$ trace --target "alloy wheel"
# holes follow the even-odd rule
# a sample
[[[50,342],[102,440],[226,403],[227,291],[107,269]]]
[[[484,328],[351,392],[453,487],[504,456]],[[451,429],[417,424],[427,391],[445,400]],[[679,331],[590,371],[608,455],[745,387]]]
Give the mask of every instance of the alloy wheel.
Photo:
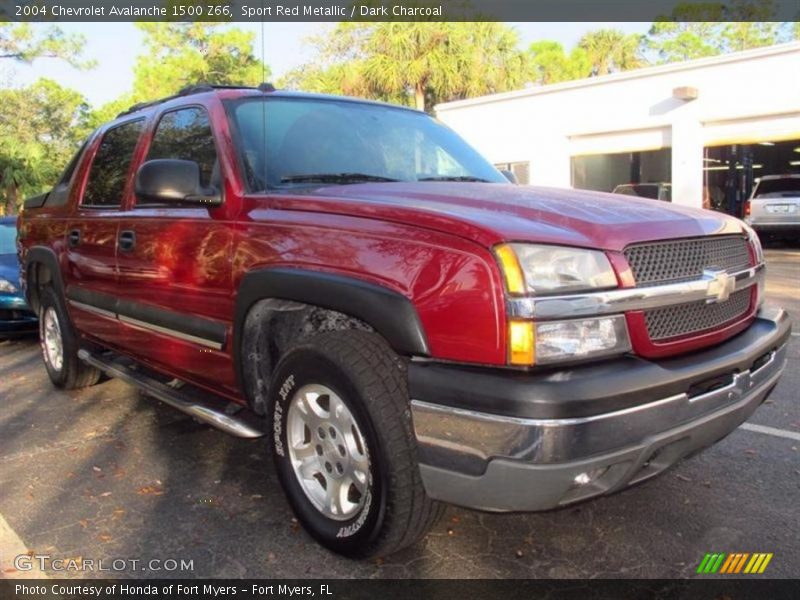
[[[324,385],[312,384],[299,388],[290,401],[287,419],[287,431],[288,451],[294,473],[308,499],[322,514],[331,519],[341,521],[353,518],[363,508],[371,483],[368,452],[364,437],[354,416],[342,399],[332,390]]]

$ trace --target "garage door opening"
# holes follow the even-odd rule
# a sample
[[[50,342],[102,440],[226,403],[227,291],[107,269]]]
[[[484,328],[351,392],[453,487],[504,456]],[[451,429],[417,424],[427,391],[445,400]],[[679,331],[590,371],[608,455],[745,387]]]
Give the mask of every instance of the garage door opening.
[[[573,188],[607,192],[612,192],[617,186],[629,184],[671,184],[671,148],[663,148],[659,150],[577,156],[571,158],[572,184]]]
[[[706,206],[742,218],[744,203],[750,196],[757,179],[766,175],[800,174],[800,138],[790,141],[766,141],[750,144],[735,144],[705,147],[704,152],[704,202]]]

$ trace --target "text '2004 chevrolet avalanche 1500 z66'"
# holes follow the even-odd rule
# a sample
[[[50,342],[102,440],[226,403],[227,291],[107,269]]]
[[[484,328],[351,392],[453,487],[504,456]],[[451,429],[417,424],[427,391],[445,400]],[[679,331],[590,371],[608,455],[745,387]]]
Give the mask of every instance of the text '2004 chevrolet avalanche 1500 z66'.
[[[92,385],[105,371],[222,430],[244,437],[266,436],[283,488],[299,520],[316,540],[351,557],[387,554],[419,539],[440,515],[444,502],[491,511],[533,511],[559,507],[641,482],[727,435],[750,416],[773,389],[785,364],[790,324],[783,310],[763,307],[764,259],[757,237],[743,222],[717,213],[602,193],[514,186],[454,133],[422,112],[370,102],[276,91],[268,84],[257,89],[189,88],[174,97],[130,110],[92,135],[50,193],[29,202],[18,222],[26,296],[39,315],[43,361],[53,382],[64,389]]]

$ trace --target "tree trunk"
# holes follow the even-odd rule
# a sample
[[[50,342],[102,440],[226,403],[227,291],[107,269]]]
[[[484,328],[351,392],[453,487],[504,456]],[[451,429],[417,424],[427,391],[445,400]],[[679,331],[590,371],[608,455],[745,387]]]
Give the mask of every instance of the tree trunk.
[[[418,83],[415,87],[415,104],[417,109],[423,111],[425,110],[425,92],[423,84]]]
[[[16,185],[12,184],[7,189],[5,212],[5,216],[11,216],[17,214],[18,209],[17,205],[19,194],[19,190]]]

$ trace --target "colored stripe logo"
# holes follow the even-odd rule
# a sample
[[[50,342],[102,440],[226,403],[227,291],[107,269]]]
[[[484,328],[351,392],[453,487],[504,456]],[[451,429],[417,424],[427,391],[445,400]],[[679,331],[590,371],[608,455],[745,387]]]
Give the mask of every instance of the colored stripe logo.
[[[764,573],[767,566],[773,557],[773,553],[706,553],[703,559],[697,569],[697,574],[759,574]]]

